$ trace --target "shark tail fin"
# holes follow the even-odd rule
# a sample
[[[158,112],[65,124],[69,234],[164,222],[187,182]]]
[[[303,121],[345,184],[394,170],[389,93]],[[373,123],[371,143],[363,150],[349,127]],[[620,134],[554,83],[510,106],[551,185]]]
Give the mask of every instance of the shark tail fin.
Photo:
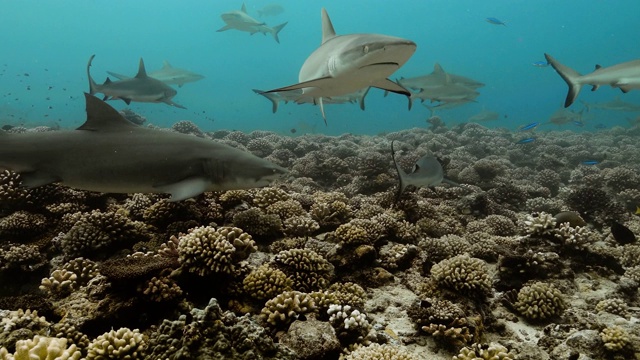
[[[422,105],[428,109],[430,113],[430,117],[433,117],[435,114],[435,109],[436,111],[435,107],[430,106],[425,104]]]
[[[289,22],[285,22],[272,28],[271,34],[272,34],[277,43],[280,43],[279,39],[278,34],[288,23]]]
[[[317,103],[320,107],[321,113],[326,127],[327,126],[328,126],[325,113],[323,104],[323,100],[322,97],[320,97],[317,99]],[[314,100],[315,102],[315,99]]]
[[[99,92],[99,85],[95,83],[95,82],[91,76],[90,72],[90,68],[92,64],[92,62],[96,54],[92,54],[90,58],[87,65],[87,73],[90,89],[89,88],[89,93],[90,95],[94,95],[95,93]]]
[[[391,144],[391,151],[392,159],[394,163],[398,176],[399,181],[399,185],[396,194],[396,203],[400,198],[406,187],[404,179],[405,174],[402,169],[401,170],[395,158],[394,141],[392,141]]]
[[[254,89],[252,89],[255,93],[263,96],[269,100],[272,104],[272,113],[276,113],[278,109],[279,101],[276,94],[274,93],[267,93],[260,90]]]
[[[560,63],[555,59],[548,54],[545,53],[545,57],[550,65],[553,67],[567,84],[569,88],[567,96],[565,100],[564,107],[568,107],[575,101],[579,94],[581,89],[582,85],[579,81],[581,74],[574,70]]]

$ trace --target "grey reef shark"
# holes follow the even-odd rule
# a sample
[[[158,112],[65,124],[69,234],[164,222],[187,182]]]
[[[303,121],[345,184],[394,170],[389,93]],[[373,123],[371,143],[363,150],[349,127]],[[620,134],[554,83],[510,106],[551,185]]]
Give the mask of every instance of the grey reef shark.
[[[289,102],[295,102],[298,104],[309,103],[313,104],[314,102],[313,98],[306,97],[302,97],[302,89],[282,92],[272,92],[268,93],[257,89],[252,89],[255,93],[263,96],[269,100],[272,104],[272,112],[276,113],[279,107],[279,103],[283,101],[286,105]],[[357,91],[354,93],[331,97],[324,100],[323,103],[328,104],[358,103],[361,110],[365,111],[365,100],[370,88],[366,87]]]
[[[203,79],[204,76],[190,71],[174,67],[167,61],[165,60],[161,69],[147,73],[147,75],[152,78],[159,80],[168,85],[176,85],[181,88],[185,83],[194,82]],[[109,71],[107,73],[120,80],[132,79],[132,77]]]
[[[100,99],[85,93],[87,118],[85,123],[75,130],[10,134],[0,132],[0,169],[9,170],[19,173],[22,179],[22,186],[29,188],[55,183],[82,190],[109,193],[171,193],[171,201],[177,201],[196,196],[206,191],[216,191],[262,187],[287,174],[288,170],[252,154],[211,140],[183,134],[141,127],[128,121],[113,108]]]
[[[185,107],[172,101],[172,98],[178,93],[175,89],[159,80],[148,76],[146,72],[143,59],[140,59],[138,72],[135,77],[116,81],[111,81],[108,77],[103,85],[97,84],[91,76],[90,72],[90,68],[95,55],[91,55],[87,65],[87,74],[89,81],[91,95],[98,93],[104,94],[104,100],[119,99],[123,100],[127,105],[133,101],[138,102],[165,103],[172,106],[185,109]]]
[[[397,37],[368,33],[341,35],[337,35],[325,8],[321,10],[322,28],[322,43],[304,62],[299,73],[299,83],[267,91],[267,93],[290,91],[302,89],[301,98],[312,98],[315,104],[319,105],[326,125],[326,119],[322,100],[353,93],[365,87],[373,87],[409,96],[410,92],[402,86],[388,79],[388,77],[406,63],[416,50],[416,44],[412,41]]]
[[[248,15],[245,4],[243,2],[241,9],[221,14],[221,18],[227,24],[216,32],[221,32],[233,29],[239,31],[248,32],[252,35],[259,32],[265,34],[270,33],[274,38],[277,43],[280,43],[278,33],[286,26],[288,22],[272,27],[267,26],[265,22],[262,22]]]
[[[394,140],[391,143],[391,151],[392,157],[399,179],[399,184],[396,196],[396,202],[400,199],[406,188],[411,185],[417,187],[432,187],[440,184],[444,182],[451,185],[459,186],[459,184],[445,178],[443,168],[440,162],[435,156],[427,154],[419,159],[414,165],[410,173],[406,173],[401,169],[396,160],[394,146]]]
[[[596,90],[602,85],[608,85],[615,88],[618,88],[624,93],[634,89],[640,89],[640,59],[630,61],[606,67],[596,65],[595,70],[588,74],[583,75],[572,69],[562,64],[550,55],[545,53],[544,55],[547,61],[558,73],[567,84],[569,88],[564,107],[568,107],[575,101],[584,85],[592,85],[592,91]]]

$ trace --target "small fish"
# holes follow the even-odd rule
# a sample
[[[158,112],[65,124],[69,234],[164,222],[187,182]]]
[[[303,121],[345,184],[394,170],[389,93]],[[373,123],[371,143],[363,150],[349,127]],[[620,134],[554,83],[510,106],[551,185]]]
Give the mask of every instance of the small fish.
[[[533,137],[528,137],[530,138],[524,138],[516,142],[516,144],[525,144],[533,142],[537,139]]]
[[[489,23],[495,25],[501,25],[506,26],[506,23],[494,17],[487,17],[485,20]]]
[[[294,134],[297,132],[297,129],[295,128],[291,128],[290,131],[293,135]]]
[[[615,221],[613,221],[611,225],[611,233],[617,242],[622,245],[630,244],[636,242],[636,238],[634,233],[627,227]]]
[[[640,206],[636,206],[635,216],[636,215],[640,215]]]
[[[543,67],[548,67],[550,64],[546,61],[537,61],[532,63],[533,66],[542,68]]]
[[[601,123],[597,124],[593,127],[596,129],[606,129],[607,127],[607,126]]]
[[[571,122],[575,125],[579,127],[583,127],[584,126],[584,122],[580,120],[574,120]]]
[[[595,160],[586,160],[581,162],[582,165],[586,165],[590,166],[599,164],[599,161]]]
[[[529,124],[521,126],[517,129],[520,131],[526,131],[535,129],[540,123],[538,122],[534,122]]]

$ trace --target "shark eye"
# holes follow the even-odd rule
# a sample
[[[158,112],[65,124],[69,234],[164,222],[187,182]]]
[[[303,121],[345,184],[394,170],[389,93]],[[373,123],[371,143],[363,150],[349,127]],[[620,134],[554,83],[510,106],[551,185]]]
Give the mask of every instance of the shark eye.
[[[369,52],[369,46],[367,45],[366,44],[363,48],[363,53],[366,54]]]

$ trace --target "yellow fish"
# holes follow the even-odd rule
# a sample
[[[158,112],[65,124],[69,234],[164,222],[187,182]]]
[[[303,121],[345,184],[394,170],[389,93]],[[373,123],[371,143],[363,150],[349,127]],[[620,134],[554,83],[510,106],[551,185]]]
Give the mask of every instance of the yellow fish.
[[[635,215],[640,215],[640,206],[637,206],[636,208]]]

